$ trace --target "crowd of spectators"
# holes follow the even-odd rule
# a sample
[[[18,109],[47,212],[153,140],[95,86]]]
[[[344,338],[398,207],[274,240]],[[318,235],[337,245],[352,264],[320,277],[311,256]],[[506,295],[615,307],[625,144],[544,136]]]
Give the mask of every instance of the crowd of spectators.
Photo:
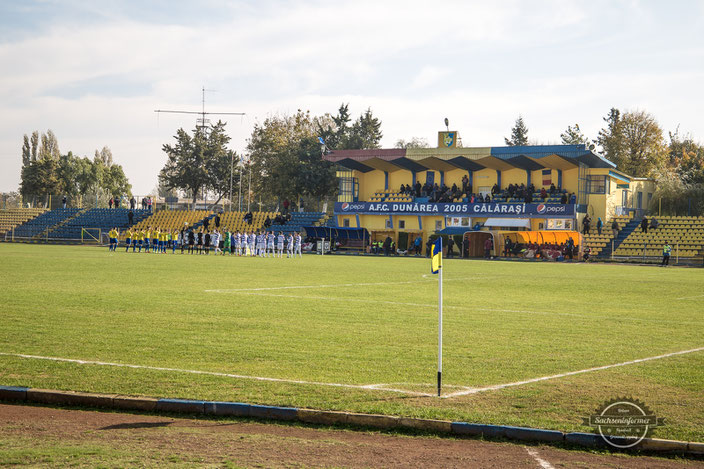
[[[504,241],[504,246],[503,255],[506,257],[518,257],[554,260],[573,259],[579,255],[579,246],[575,244],[572,238],[568,238],[567,243],[526,243],[514,242],[507,236]]]
[[[528,204],[539,200],[543,202],[549,198],[554,198],[560,195],[560,204],[576,203],[576,194],[568,193],[552,183],[549,188],[543,187],[538,191],[534,184],[510,184],[503,190],[495,183],[490,192],[485,194],[472,192],[472,187],[466,174],[461,181],[461,187],[455,183],[450,187],[444,184],[440,185],[427,182],[423,185],[418,181],[414,186],[410,184],[401,184],[399,191],[402,195],[413,197],[427,197],[429,202],[438,203],[449,203],[457,200],[461,200],[471,203],[483,203],[511,201],[522,201]]]

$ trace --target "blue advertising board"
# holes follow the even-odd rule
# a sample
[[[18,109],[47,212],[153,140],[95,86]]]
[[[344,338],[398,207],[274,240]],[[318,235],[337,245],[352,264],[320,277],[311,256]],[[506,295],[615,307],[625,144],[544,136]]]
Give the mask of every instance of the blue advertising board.
[[[334,208],[335,215],[355,214],[404,215],[424,215],[479,217],[517,217],[540,218],[575,218],[575,204],[512,203],[444,203],[386,202],[336,202]]]

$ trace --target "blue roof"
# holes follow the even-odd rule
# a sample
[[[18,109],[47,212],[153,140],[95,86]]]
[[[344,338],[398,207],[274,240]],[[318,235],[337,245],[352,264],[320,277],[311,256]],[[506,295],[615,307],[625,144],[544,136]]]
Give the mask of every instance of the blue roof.
[[[527,156],[533,158],[540,158],[556,154],[568,159],[577,159],[591,167],[612,168],[617,167],[614,163],[588,149],[583,143],[579,145],[539,145],[517,146],[491,147],[491,155],[504,160],[514,158],[520,156]]]

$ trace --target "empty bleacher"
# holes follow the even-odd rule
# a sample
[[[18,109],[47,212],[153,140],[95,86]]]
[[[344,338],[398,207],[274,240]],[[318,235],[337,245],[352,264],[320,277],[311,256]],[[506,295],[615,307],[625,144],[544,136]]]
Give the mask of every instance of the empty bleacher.
[[[270,226],[269,230],[275,232],[294,233],[302,231],[302,227],[307,226],[319,226],[324,220],[325,216],[325,212],[291,212],[291,220],[282,225],[278,224]]]
[[[47,210],[43,208],[13,208],[9,209],[0,210],[0,236],[10,231],[14,228],[38,216]]]
[[[672,257],[684,258],[701,259],[704,253],[704,217],[682,217],[664,216],[656,218],[660,225],[656,228],[648,228],[647,233],[643,233],[640,227],[636,228],[620,245],[615,251],[614,256],[622,257],[643,258],[650,261],[662,258],[663,248],[666,241],[672,246]]]
[[[378,191],[370,198],[369,202],[413,202],[413,197],[410,195],[402,194],[398,191],[388,190],[384,190],[382,191]],[[303,213],[316,213],[314,212],[300,212]]]
[[[128,214],[130,210],[125,208],[110,209],[108,208],[94,208],[78,214],[78,215],[53,228],[48,234],[48,238],[61,239],[81,239],[81,233],[83,228],[98,228],[104,233],[116,226],[121,231],[129,226],[129,219]],[[153,212],[141,210],[133,210],[133,224],[137,223],[150,216]]]
[[[34,218],[29,220],[21,225],[17,226],[14,230],[14,238],[30,238],[41,235],[55,226],[78,214],[83,209],[73,208],[62,208],[42,213]]]

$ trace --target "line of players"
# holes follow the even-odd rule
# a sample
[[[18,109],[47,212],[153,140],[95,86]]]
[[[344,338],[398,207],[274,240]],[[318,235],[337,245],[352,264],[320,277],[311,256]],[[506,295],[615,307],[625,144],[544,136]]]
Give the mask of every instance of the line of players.
[[[182,254],[186,251],[190,254],[209,254],[212,249],[215,254],[228,254],[240,256],[282,257],[285,250],[287,257],[302,256],[301,247],[302,239],[299,233],[286,235],[280,231],[278,236],[271,232],[262,231],[258,232],[231,233],[225,229],[225,233],[220,233],[216,228],[213,232],[200,230],[196,232],[192,229],[176,230],[172,231],[150,228],[141,230],[129,228],[125,231],[126,253],[132,248],[132,252],[142,252],[143,246],[146,253],[166,253],[169,248],[174,253],[179,246]],[[116,251],[119,241],[119,231],[115,226],[109,233],[109,251]]]

